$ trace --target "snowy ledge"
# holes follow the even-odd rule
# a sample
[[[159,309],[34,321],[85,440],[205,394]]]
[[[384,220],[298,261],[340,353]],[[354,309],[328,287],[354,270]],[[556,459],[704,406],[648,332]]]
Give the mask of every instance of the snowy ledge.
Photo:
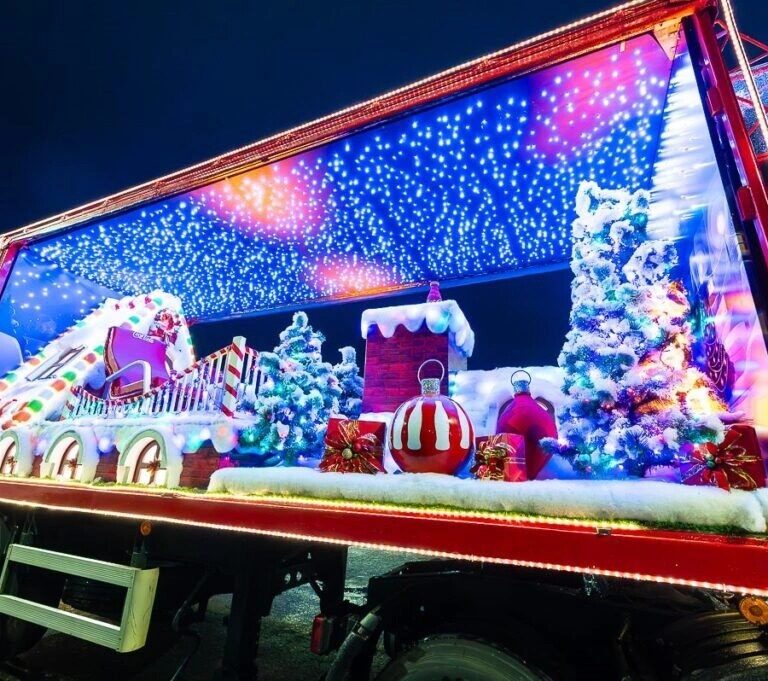
[[[461,309],[454,299],[442,301],[364,310],[361,321],[361,337],[366,338],[371,327],[377,326],[384,338],[391,338],[398,326],[402,325],[411,332],[416,332],[424,322],[432,333],[439,334],[449,331],[453,344],[464,356],[471,357],[474,347],[475,335]]]
[[[674,483],[641,480],[631,481],[548,480],[513,483],[461,479],[435,474],[367,475],[363,474],[322,473],[307,468],[229,468],[215,471],[207,492],[246,495],[298,497],[316,499],[447,508],[476,512],[509,513],[602,521],[637,521],[650,524],[697,525],[709,528],[737,528],[752,533],[765,532],[768,512],[768,490],[749,492],[736,490],[728,492],[712,487],[687,486]]]

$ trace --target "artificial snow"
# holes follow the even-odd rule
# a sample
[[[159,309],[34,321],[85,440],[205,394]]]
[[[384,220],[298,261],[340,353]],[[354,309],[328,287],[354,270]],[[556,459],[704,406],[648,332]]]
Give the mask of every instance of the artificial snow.
[[[737,490],[727,492],[714,487],[692,486],[645,480],[599,481],[593,480],[539,480],[517,483],[463,479],[436,474],[371,475],[347,473],[321,473],[312,469],[280,467],[276,468],[228,468],[215,471],[207,492],[244,495],[304,497],[355,502],[395,504],[491,512],[500,512],[564,518],[609,521],[621,520],[742,529],[751,532],[765,532],[768,496]]]
[[[432,333],[441,334],[448,331],[455,347],[466,357],[471,356],[474,348],[475,335],[457,302],[452,300],[409,305],[404,305],[364,310],[361,321],[361,337],[366,338],[371,327],[377,326],[384,337],[391,338],[398,326],[402,325],[411,332],[418,330],[424,323]]]

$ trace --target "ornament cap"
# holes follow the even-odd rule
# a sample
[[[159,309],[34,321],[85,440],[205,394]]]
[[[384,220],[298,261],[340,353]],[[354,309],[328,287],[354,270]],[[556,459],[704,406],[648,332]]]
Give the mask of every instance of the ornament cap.
[[[427,302],[438,302],[442,301],[442,296],[439,287],[439,281],[431,281],[429,284],[429,291],[427,297]]]
[[[442,362],[436,359],[428,359],[421,364],[417,372],[417,377],[421,386],[422,395],[427,396],[435,396],[440,394],[440,386],[445,374],[445,368]],[[422,378],[421,375],[422,370],[428,363],[437,363],[441,369],[441,374],[439,378]]]
[[[529,372],[523,369],[518,369],[511,374],[510,379],[515,395],[522,394],[526,394],[530,393],[530,386],[532,378]]]

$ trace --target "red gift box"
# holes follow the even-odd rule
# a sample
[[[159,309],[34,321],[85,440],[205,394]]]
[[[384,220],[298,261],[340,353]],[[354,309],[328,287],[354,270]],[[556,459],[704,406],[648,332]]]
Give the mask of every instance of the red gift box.
[[[320,470],[326,472],[353,472],[374,474],[385,471],[383,464],[384,441],[386,430],[386,424],[378,421],[352,420],[341,417],[331,417],[325,437],[325,451],[319,465]]]
[[[766,486],[765,469],[756,432],[752,426],[745,424],[734,424],[726,427],[724,440],[720,444],[710,443],[689,446],[680,463],[681,482],[691,485],[715,485],[726,490],[733,488],[750,490]]]
[[[470,470],[478,479],[503,480],[510,482],[528,481],[525,451],[525,440],[522,435],[507,433],[501,433],[495,435],[476,438],[476,446],[474,462]]]

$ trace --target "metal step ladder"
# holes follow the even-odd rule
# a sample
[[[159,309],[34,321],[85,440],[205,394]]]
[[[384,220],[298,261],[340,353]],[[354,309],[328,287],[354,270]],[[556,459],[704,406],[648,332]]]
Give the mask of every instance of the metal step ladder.
[[[119,652],[130,652],[144,646],[150,621],[159,572],[159,568],[141,569],[19,544],[11,544],[8,548],[0,580],[0,613],[26,621],[106,647]],[[127,589],[120,624],[114,624],[39,603],[6,593],[9,575],[13,564],[25,565],[115,585]]]

